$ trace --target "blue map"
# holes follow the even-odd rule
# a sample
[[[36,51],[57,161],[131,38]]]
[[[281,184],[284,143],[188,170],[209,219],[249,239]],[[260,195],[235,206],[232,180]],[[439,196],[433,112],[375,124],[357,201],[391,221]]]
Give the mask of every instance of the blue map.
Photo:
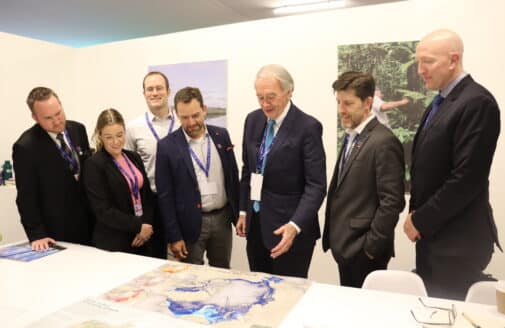
[[[258,281],[251,281],[239,278],[233,279],[226,279],[208,280],[197,286],[183,287],[177,287],[174,291],[182,293],[197,293],[209,296],[204,299],[192,301],[182,301],[168,297],[167,302],[168,309],[177,316],[197,315],[205,318],[211,324],[223,321],[235,320],[245,316],[254,305],[265,305],[270,302],[274,301],[274,295],[275,289],[270,285],[282,282],[283,278],[272,276]]]

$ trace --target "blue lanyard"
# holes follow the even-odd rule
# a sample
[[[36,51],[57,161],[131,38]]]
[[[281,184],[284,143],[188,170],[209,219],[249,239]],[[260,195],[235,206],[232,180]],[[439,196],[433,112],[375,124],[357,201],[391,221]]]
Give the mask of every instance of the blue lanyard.
[[[210,137],[207,133],[207,148],[206,165],[204,166],[203,164],[195,153],[189,145],[188,146],[190,154],[195,161],[199,167],[205,174],[208,179],[209,175],[211,159],[211,146]]]
[[[149,119],[148,114],[146,111],[145,115],[145,119],[147,124],[156,140],[159,141],[160,139],[159,135],[158,135]],[[174,125],[174,121],[175,121],[173,113],[172,114],[170,118],[171,121],[168,133],[170,133],[173,131]]]
[[[271,143],[268,148],[267,150],[265,146],[265,145],[267,133],[268,133],[268,123],[267,125],[264,132],[264,133],[260,147],[257,160],[256,167],[258,173],[261,172],[265,158],[269,152],[273,145],[275,141],[277,135],[274,136]]]
[[[139,198],[139,185],[137,176],[128,157],[123,153],[122,154],[122,155],[132,175],[131,177],[119,164],[114,158],[113,160],[114,162],[117,167],[121,172],[129,181],[132,187],[132,191],[135,199],[138,200]]]
[[[67,162],[71,164],[71,165],[74,169],[78,169],[79,166],[77,160],[72,156],[65,152],[62,146],[58,143],[57,142],[57,146],[62,156]],[[66,128],[64,131],[65,135],[70,147],[72,154],[77,154],[74,148],[72,143],[68,132]]]

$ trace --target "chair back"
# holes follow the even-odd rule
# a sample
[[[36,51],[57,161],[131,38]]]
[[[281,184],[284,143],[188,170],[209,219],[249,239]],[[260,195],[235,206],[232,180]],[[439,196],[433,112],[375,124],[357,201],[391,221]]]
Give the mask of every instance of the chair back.
[[[414,295],[422,297],[427,297],[427,292],[425,286],[421,278],[417,274],[408,271],[386,270],[376,270],[367,275],[362,287],[364,289],[369,289]]]
[[[465,301],[466,302],[478,303],[490,305],[496,305],[496,287],[497,281],[480,281],[475,283],[468,289]]]

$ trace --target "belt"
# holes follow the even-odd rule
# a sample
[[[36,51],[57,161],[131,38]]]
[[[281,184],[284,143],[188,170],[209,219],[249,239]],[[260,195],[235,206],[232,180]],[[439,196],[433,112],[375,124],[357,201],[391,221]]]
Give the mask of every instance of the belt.
[[[225,210],[229,207],[229,204],[226,204],[226,205],[219,209],[215,209],[210,211],[202,211],[202,214],[207,215],[211,215],[219,213]]]

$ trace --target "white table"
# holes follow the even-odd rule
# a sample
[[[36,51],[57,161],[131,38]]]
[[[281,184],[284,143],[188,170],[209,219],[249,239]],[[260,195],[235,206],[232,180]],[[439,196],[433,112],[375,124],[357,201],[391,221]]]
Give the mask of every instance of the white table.
[[[112,253],[89,247],[65,243],[60,243],[68,249],[29,263],[0,259],[0,321],[3,327],[23,327],[63,307],[79,301],[87,297],[97,296],[111,289],[163,264],[164,260],[121,253]],[[409,310],[419,305],[417,298],[413,296],[366,290],[314,283],[285,319],[282,326],[287,328],[308,327],[422,327],[413,320]],[[505,328],[505,315],[499,314],[495,307],[475,304],[457,303],[458,310],[475,311],[504,321],[496,328]],[[448,300],[428,299],[429,303],[450,304]]]
[[[16,199],[17,191],[15,186],[0,186],[0,233],[4,239],[0,240],[0,245],[12,243],[23,239],[27,238],[20,221],[20,218],[15,201]]]

